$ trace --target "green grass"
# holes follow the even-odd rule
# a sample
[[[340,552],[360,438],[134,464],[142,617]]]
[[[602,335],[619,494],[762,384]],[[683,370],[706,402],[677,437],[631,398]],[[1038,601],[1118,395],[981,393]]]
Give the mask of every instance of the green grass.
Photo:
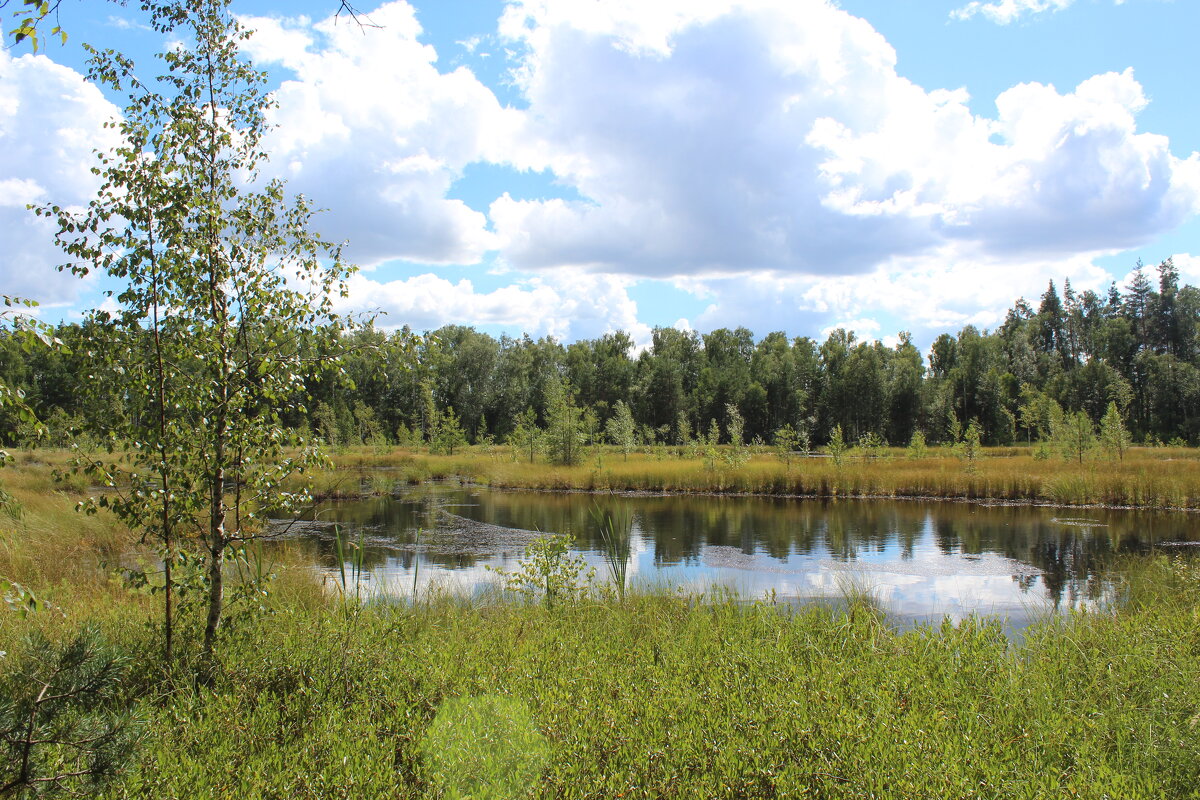
[[[35,590],[53,595],[57,610],[20,617],[0,607],[0,672],[13,668],[30,628],[63,639],[89,621],[133,661],[121,702],[144,718],[146,734],[134,758],[105,796],[113,798],[376,798],[389,797],[736,798],[781,797],[878,798],[1200,797],[1200,571],[1193,561],[1150,560],[1131,570],[1124,601],[1116,611],[1050,618],[1011,642],[999,622],[980,619],[898,632],[862,597],[843,607],[784,608],[722,596],[700,598],[659,590],[546,607],[484,598],[425,597],[420,604],[348,605],[315,584],[308,570],[283,564],[265,608],[232,613],[211,685],[197,687],[190,662],[202,625],[199,605],[184,607],[178,636],[183,661],[167,668],[160,661],[157,599],[123,587],[103,564],[112,548],[136,544],[130,534],[71,515],[72,493],[57,495],[32,463],[4,473],[5,484],[26,504],[25,533],[3,525],[7,554],[0,570],[20,569]]]
[[[417,607],[369,607],[351,621],[326,603],[311,607],[281,598],[270,615],[245,623],[222,643],[220,676],[214,686],[142,703],[150,734],[111,797],[457,797],[474,780],[474,796],[686,798],[697,797],[1196,797],[1200,783],[1200,691],[1195,680],[1200,661],[1196,608],[1158,607],[1047,622],[1014,647],[995,622],[975,621],[896,633],[867,605],[788,612],[764,604],[702,603],[662,594],[545,609],[538,605],[470,605],[448,599]],[[479,775],[502,783],[513,773],[530,776],[520,792],[490,794]],[[130,619],[114,634],[129,647],[151,645]],[[446,714],[471,727],[447,736]],[[156,684],[148,679],[139,691],[154,696]],[[156,675],[156,664],[146,662],[141,674]]]

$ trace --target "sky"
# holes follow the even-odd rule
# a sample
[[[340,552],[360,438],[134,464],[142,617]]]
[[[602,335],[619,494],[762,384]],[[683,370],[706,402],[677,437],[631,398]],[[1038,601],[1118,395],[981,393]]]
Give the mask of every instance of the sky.
[[[657,325],[708,331],[724,326],[821,338],[838,326],[890,344],[903,329],[923,348],[942,332],[996,327],[1019,295],[1035,303],[1050,280],[1102,293],[1126,281],[1139,258],[1151,267],[1172,256],[1184,282],[1200,284],[1200,58],[1193,38],[1200,27],[1200,3],[1193,0],[430,0],[358,4],[364,25],[332,17],[337,0],[233,0],[233,11],[256,33],[244,46],[276,91],[268,171],[325,210],[313,224],[359,265],[342,310],[377,312],[380,327],[425,330],[460,323],[491,333],[551,335],[566,343],[624,329],[643,347]],[[84,204],[95,194],[94,153],[115,144],[107,120],[119,115],[124,100],[86,83],[83,43],[123,50],[149,75],[167,41],[147,28],[135,4],[65,0],[59,15],[68,43],[0,50],[0,292],[37,298],[44,319],[70,321],[105,301],[106,279],[57,273],[52,227],[26,210],[26,203]]]

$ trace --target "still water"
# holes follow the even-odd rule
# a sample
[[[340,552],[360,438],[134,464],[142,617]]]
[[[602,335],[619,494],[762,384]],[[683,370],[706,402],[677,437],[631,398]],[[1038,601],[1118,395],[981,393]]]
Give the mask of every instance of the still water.
[[[333,530],[364,544],[364,581],[372,593],[403,596],[419,593],[434,587],[470,594],[499,580],[487,567],[514,570],[528,542],[541,532],[572,534],[575,551],[596,568],[597,578],[607,578],[602,540],[590,510],[622,504],[632,515],[632,550],[628,570],[630,585],[678,588],[688,592],[734,591],[742,598],[796,603],[834,599],[867,591],[899,624],[962,618],[971,613],[1000,616],[1019,627],[1048,612],[1102,605],[1113,597],[1118,556],[1167,552],[1196,553],[1200,539],[1200,518],[1194,514],[910,501],[829,501],[783,498],[708,496],[601,496],[579,493],[520,492],[424,485],[395,496],[322,504],[303,520],[277,524],[275,530],[331,581],[339,574]]]

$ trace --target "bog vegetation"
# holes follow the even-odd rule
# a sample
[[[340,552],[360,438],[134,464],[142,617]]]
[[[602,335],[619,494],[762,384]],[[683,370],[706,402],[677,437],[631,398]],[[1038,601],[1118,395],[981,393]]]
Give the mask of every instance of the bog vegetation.
[[[308,569],[280,558],[247,582],[228,607],[207,685],[196,685],[205,620],[204,593],[183,593],[177,612],[175,661],[163,662],[161,576],[139,583],[135,569],[113,570],[122,553],[139,552],[135,537],[110,517],[78,518],[72,507],[88,487],[56,484],[37,457],[19,457],[6,476],[20,516],[5,524],[0,562],[10,608],[0,609],[0,691],[14,703],[30,703],[73,646],[91,672],[107,668],[116,680],[97,682],[89,704],[38,717],[39,728],[108,734],[108,771],[98,783],[71,777],[60,788],[99,797],[668,797],[1040,797],[1052,795],[1194,798],[1200,776],[1200,692],[1194,677],[1200,666],[1200,573],[1188,561],[1151,560],[1131,572],[1119,610],[1045,620],[1013,643],[997,622],[974,620],[897,632],[865,596],[842,606],[795,609],[752,598],[686,596],[670,589],[581,590],[558,572],[554,603],[532,589],[553,567],[553,552],[526,561],[527,597],[496,594],[467,599],[424,592],[418,601],[367,602],[353,592],[322,589]],[[39,754],[38,769],[73,771],[73,753],[57,746]],[[0,713],[0,731],[21,742],[26,715]],[[16,777],[17,749],[0,758],[6,783]]]
[[[257,545],[265,517],[342,487],[347,471],[391,465],[397,481],[453,475],[503,486],[976,497],[1194,508],[1199,494],[1193,445],[1200,436],[1197,319],[1200,295],[1163,262],[1156,290],[1140,267],[1129,290],[1104,297],[1049,286],[1036,311],[1020,300],[1001,329],[939,337],[927,366],[907,334],[891,347],[836,330],[825,342],[724,330],[705,335],[660,328],[640,355],[623,332],[576,344],[492,337],[459,326],[421,335],[350,326],[331,306],[350,268],[311,230],[309,205],[254,175],[269,96],[238,48],[245,37],[224,0],[144,2],[148,24],[180,45],[162,55],[162,75],[147,82],[120,53],[94,49],[90,79],[129,96],[118,149],[100,156],[101,193],[85,210],[44,206],[74,273],[104,273],[120,284],[107,309],[50,330],[10,312],[0,330],[0,437],[23,454],[0,453],[0,796],[136,797],[846,797],[1049,796],[1196,797],[1200,783],[1200,577],[1193,562],[1156,558],[1133,567],[1118,608],[1044,621],[1016,644],[985,619],[897,632],[866,596],[833,607],[781,608],[765,600],[626,586],[629,520],[597,514],[612,582],[599,585],[559,538],[540,538],[488,596],[366,601],[352,567],[331,592],[304,567],[268,558]],[[339,562],[361,565],[354,540],[338,538]]]

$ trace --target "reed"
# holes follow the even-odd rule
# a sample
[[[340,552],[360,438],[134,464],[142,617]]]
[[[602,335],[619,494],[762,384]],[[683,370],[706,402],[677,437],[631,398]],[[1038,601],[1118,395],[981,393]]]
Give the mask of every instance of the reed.
[[[629,509],[623,505],[603,507],[594,503],[590,510],[591,515],[600,532],[604,548],[605,561],[613,584],[617,589],[619,599],[624,601],[626,592],[627,574],[631,554],[632,538],[632,515]]]

